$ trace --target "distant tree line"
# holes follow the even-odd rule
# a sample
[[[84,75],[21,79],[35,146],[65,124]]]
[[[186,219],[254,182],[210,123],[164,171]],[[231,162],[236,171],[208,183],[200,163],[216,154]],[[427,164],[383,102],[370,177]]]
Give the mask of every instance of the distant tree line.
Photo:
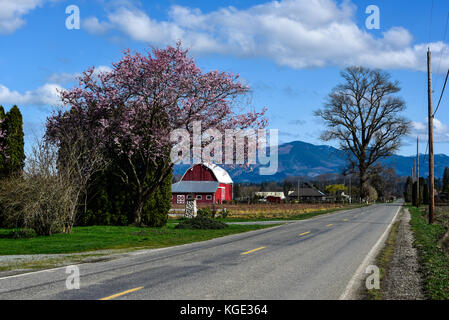
[[[287,198],[289,191],[295,191],[298,187],[308,187],[312,186],[329,195],[336,195],[339,191],[343,191],[348,195],[351,190],[352,201],[359,201],[361,198],[359,184],[359,179],[357,174],[349,174],[344,170],[346,174],[340,173],[325,174],[314,177],[300,176],[289,176],[280,182],[271,181],[256,183],[244,182],[246,183],[234,183],[234,198],[246,201],[253,199],[255,192],[263,191],[272,192],[283,192]],[[393,168],[388,168],[377,166],[371,172],[368,179],[372,194],[371,197],[379,201],[386,201],[403,196],[403,187],[407,177],[400,177]]]

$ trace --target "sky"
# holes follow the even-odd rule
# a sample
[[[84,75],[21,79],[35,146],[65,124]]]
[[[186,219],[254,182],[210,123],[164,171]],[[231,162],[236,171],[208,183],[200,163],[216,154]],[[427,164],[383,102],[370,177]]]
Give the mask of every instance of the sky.
[[[227,1],[194,0],[144,1],[120,0],[111,1],[39,0],[0,0],[0,103],[8,111],[15,103],[21,109],[24,119],[24,129],[27,149],[43,133],[46,119],[59,105],[57,90],[76,86],[76,76],[91,66],[100,71],[108,71],[122,56],[125,49],[140,52],[148,51],[152,47],[165,47],[181,40],[203,71],[220,70],[239,74],[242,80],[251,87],[251,106],[260,111],[265,106],[268,110],[269,128],[278,129],[280,143],[299,140],[315,144],[326,144],[319,139],[325,125],[312,113],[323,106],[329,93],[341,80],[340,71],[348,66],[357,65],[383,69],[391,74],[391,79],[399,81],[402,89],[399,94],[405,100],[407,107],[405,115],[412,123],[411,135],[404,138],[399,154],[410,155],[416,153],[416,136],[420,137],[420,151],[426,151],[427,113],[427,88],[426,55],[427,48],[431,48],[433,59],[434,104],[437,104],[449,65],[448,30],[449,4],[448,0],[345,0],[294,0],[272,1],[241,0]],[[435,153],[449,154],[449,97],[447,92],[435,117]],[[366,11],[371,4],[379,9],[379,29],[368,28],[365,21],[371,17],[372,11]],[[79,9],[80,28],[67,28],[66,21],[73,22],[71,5]]]

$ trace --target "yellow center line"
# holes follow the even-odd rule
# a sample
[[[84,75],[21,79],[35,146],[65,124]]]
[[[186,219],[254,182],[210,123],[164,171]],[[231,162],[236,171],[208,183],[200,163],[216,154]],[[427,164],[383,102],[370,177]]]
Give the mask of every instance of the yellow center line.
[[[311,231],[307,231],[307,232],[302,233],[298,236],[303,236],[311,233],[309,232]]]
[[[99,299],[101,300],[110,300],[127,294],[133,292],[140,290],[145,287],[141,286],[143,287],[139,287],[118,293],[104,298]]]
[[[328,224],[327,227],[333,226],[333,224]]]
[[[264,247],[265,246],[261,247],[245,252],[243,252],[242,255],[245,255],[256,251],[266,248]]]

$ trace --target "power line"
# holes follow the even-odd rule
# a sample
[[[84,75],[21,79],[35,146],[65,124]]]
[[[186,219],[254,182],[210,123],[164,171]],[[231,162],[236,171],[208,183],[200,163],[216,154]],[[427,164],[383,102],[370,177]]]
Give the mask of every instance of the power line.
[[[446,22],[445,29],[443,37],[443,45],[446,40],[448,26],[449,20],[449,11],[448,14],[446,18]],[[439,74],[443,53],[445,52],[446,47],[444,45],[440,53],[440,57],[438,65],[437,72]]]
[[[434,117],[436,113],[437,112],[441,102],[445,89],[449,75],[449,71],[448,69],[443,87],[440,97],[437,107],[432,115],[432,117]]]

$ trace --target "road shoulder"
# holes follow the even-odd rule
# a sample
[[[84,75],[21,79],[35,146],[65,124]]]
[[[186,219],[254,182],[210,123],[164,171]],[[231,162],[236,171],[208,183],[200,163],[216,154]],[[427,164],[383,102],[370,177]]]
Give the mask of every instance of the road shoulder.
[[[411,229],[410,223],[411,217],[407,208],[403,208],[401,213],[391,231],[389,237],[380,253],[376,258],[376,264],[380,270],[380,288],[368,290],[365,286],[361,294],[363,299],[376,300],[421,300],[425,298],[423,293],[422,278],[419,272],[418,252],[414,245],[414,235]]]

